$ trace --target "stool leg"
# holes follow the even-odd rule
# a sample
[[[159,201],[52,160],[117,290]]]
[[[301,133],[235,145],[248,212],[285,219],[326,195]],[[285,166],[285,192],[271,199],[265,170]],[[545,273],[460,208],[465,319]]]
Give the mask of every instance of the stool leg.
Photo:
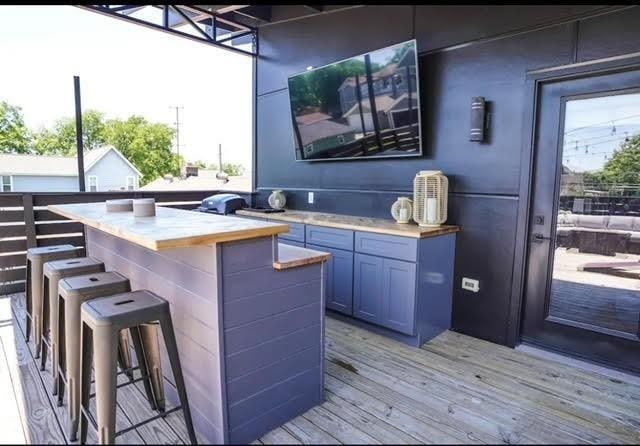
[[[118,364],[130,381],[134,379],[132,368],[132,360],[130,351],[129,340],[126,330],[120,331],[119,339],[118,360]]]
[[[93,339],[95,366],[94,372],[95,377],[96,408],[98,431],[98,442],[101,444],[114,444],[115,440],[116,412],[117,382],[117,367],[118,331],[114,330],[112,326],[96,326]]]
[[[191,444],[197,444],[197,440],[194,429],[185,386],[174,332],[171,317],[167,310],[167,313],[160,321],[162,332],[171,366],[181,405],[189,438]]]
[[[159,324],[155,322],[141,324],[139,327],[147,365],[150,375],[150,380],[155,398],[156,406],[159,412],[163,412],[165,408],[164,381],[161,364],[161,358],[158,334]]]
[[[93,351],[93,331],[84,323],[82,323],[81,344],[81,373],[80,377],[81,397],[81,407],[84,407],[87,412],[90,406],[91,373],[92,369]],[[81,413],[80,424],[80,444],[86,444],[87,434],[88,420]]]
[[[81,323],[81,307],[75,302],[65,302],[64,307],[64,315],[65,323],[64,328],[65,350],[65,362],[67,393],[67,397],[69,412],[69,437],[71,441],[75,441],[77,437],[77,431],[80,415],[80,359]],[[96,356],[100,356],[101,351],[96,351]]]
[[[42,263],[38,263],[38,268],[32,268],[37,278],[37,282],[34,281],[34,285],[38,285],[33,287],[34,293],[32,301],[32,320],[34,344],[35,353],[34,354],[35,359],[40,359],[40,351],[42,332],[42,325],[43,297],[43,284]]]
[[[141,375],[146,378],[143,382],[146,394],[152,410],[160,410],[157,406],[156,399],[151,385],[150,376],[150,372],[148,367],[147,354],[144,348],[140,332],[139,326],[134,326],[129,329],[133,343],[137,361]]]
[[[50,310],[49,287],[49,278],[45,276],[43,279],[43,297],[42,322],[42,334],[40,339],[41,361],[40,370],[44,371],[46,367],[48,349],[45,340],[46,338],[51,339],[49,332]]]
[[[59,297],[57,291],[57,284],[50,283],[49,288],[49,312],[50,316],[49,325],[50,329],[49,338],[49,342],[51,350],[51,370],[53,378],[52,390],[52,394],[57,396],[59,370],[58,366],[59,362],[59,303],[58,304]]]
[[[57,388],[57,393],[58,397],[57,402],[57,406],[62,406],[65,392],[65,383],[60,374],[66,374],[66,348],[65,319],[65,304],[64,299],[60,296],[58,296],[58,368],[59,372],[55,376],[55,385]]]
[[[32,281],[33,279],[31,271],[31,261],[27,259],[26,270],[26,290],[25,294],[26,306],[26,311],[25,338],[27,344],[30,339],[31,324],[32,304]]]

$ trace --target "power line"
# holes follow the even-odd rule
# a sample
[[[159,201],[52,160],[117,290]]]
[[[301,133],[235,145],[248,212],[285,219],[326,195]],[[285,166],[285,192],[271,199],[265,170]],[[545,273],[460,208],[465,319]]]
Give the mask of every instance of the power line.
[[[632,115],[615,119],[611,119],[601,122],[596,123],[581,127],[577,128],[564,132],[565,135],[576,131],[597,126],[603,124],[611,123],[622,120],[629,119],[636,117],[640,117],[640,114],[634,114],[636,115]]]

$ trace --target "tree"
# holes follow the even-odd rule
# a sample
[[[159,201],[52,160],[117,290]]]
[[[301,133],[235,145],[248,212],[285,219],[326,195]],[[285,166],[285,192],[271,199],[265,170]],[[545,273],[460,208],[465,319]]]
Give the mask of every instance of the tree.
[[[29,153],[31,139],[30,134],[24,122],[21,108],[10,104],[4,101],[0,101],[0,153],[16,153],[20,154]]]
[[[245,171],[245,167],[241,164],[227,163],[223,163],[222,166],[222,170],[230,176],[238,176],[242,175]]]
[[[640,184],[640,134],[632,137],[623,143],[620,147],[606,163],[601,172],[596,175],[600,183],[604,183],[622,185],[636,185]]]
[[[180,174],[180,167],[184,160],[171,151],[174,130],[166,124],[156,123],[150,123],[143,116],[134,115],[125,120],[115,119],[105,122],[104,137],[107,143],[112,145],[116,148],[133,164],[142,172],[141,185],[147,184],[157,178],[169,174],[176,176]]]
[[[67,117],[58,120],[55,124],[53,130],[42,129],[34,135],[34,146],[36,153],[44,155],[52,155],[75,156],[77,151],[76,134],[76,123],[74,118]],[[85,151],[93,150],[105,144],[105,127],[104,114],[94,110],[89,110],[83,113],[82,121],[83,145]]]

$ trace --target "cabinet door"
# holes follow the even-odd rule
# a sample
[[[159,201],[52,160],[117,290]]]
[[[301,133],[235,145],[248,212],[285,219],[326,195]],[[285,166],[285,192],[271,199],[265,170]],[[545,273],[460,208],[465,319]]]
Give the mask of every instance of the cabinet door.
[[[373,323],[381,324],[383,320],[383,259],[378,257],[356,253],[354,259],[354,316]]]
[[[416,264],[397,260],[385,259],[382,262],[382,300],[383,304],[381,324],[391,329],[399,331],[410,335],[414,335],[415,321],[416,274]]]
[[[326,307],[349,315],[353,315],[353,252],[307,244],[308,248],[330,253],[331,256],[326,265],[327,269],[325,286],[326,294]]]

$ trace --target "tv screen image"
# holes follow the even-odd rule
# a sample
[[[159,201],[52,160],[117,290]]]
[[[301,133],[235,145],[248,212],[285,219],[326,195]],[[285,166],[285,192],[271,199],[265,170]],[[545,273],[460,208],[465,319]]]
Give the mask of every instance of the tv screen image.
[[[420,101],[418,80],[416,42],[412,40],[311,70],[289,77],[288,88],[291,108],[296,160],[327,160],[417,156],[421,155]]]

